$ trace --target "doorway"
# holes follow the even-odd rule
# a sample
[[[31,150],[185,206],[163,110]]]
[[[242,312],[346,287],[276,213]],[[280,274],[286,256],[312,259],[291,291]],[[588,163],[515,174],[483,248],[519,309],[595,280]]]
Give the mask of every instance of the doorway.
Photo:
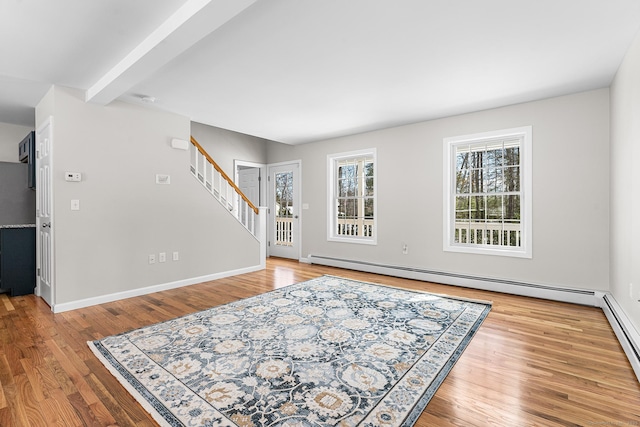
[[[36,168],[37,172],[36,199],[36,255],[37,281],[35,294],[43,298],[46,303],[53,308],[55,300],[53,266],[53,232],[52,223],[53,219],[52,200],[52,158],[53,118],[49,117],[36,131]]]
[[[274,256],[300,260],[300,161],[274,164],[268,166],[269,202],[268,206],[269,210],[268,226],[269,230],[268,237],[269,242],[267,250],[269,256]]]

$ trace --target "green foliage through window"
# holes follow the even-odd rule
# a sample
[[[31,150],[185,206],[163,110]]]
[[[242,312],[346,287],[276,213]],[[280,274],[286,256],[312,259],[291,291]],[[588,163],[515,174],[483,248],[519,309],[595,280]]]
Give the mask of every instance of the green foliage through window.
[[[373,153],[359,153],[352,156],[332,158],[334,175],[332,180],[333,184],[332,201],[333,205],[332,236],[341,238],[348,237],[373,239],[375,231],[375,158]]]
[[[513,246],[520,246],[521,200],[520,150],[521,138],[509,138],[455,145],[455,213],[456,229],[454,239],[455,243],[483,244]]]

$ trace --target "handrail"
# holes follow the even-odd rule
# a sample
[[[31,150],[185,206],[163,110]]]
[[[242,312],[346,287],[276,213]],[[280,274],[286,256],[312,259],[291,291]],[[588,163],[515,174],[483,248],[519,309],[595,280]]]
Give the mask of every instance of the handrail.
[[[259,214],[259,210],[246,196],[228,176],[222,169],[211,157],[201,145],[197,141],[192,135],[191,137],[191,142],[200,152],[213,166],[221,175],[227,182],[242,198],[255,213],[255,214]]]

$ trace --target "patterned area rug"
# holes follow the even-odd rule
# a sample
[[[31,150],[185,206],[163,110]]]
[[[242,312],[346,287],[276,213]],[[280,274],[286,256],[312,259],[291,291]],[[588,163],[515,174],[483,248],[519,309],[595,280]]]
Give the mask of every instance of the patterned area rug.
[[[490,311],[490,303],[456,299],[329,276],[319,278],[232,303],[89,343],[94,353],[161,425],[176,426],[412,426]]]

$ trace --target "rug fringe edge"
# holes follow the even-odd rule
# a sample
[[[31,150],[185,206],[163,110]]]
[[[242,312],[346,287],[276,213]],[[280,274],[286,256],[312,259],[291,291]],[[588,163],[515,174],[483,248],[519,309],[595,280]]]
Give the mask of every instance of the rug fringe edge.
[[[162,427],[172,427],[148,402],[135,388],[130,385],[130,384],[104,356],[100,352],[95,345],[93,341],[86,341],[89,348],[102,364],[118,381],[134,399],[137,403],[141,405],[146,412]]]

